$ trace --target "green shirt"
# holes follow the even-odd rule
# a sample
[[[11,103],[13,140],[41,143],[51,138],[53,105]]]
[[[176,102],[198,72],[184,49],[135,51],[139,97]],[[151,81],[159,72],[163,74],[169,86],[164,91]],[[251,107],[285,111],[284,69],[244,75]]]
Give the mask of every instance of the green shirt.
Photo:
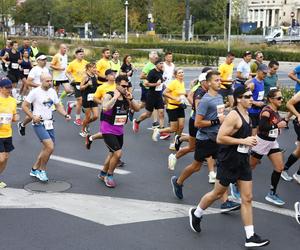
[[[264,80],[264,92],[265,96],[267,95],[270,90],[270,88],[275,87],[277,86],[278,76],[277,74],[270,75],[268,74]]]

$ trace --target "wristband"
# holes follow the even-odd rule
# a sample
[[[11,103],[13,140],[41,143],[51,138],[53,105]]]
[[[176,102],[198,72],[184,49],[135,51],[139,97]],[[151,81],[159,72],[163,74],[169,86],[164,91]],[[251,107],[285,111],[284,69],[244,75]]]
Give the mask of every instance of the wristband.
[[[220,124],[220,120],[218,118],[210,121],[211,122],[211,126],[218,125]]]

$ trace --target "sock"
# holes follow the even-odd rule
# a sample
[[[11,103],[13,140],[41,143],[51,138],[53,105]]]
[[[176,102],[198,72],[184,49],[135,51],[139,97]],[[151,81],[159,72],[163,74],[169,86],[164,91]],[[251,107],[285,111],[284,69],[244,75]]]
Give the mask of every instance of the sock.
[[[281,173],[279,172],[277,172],[274,170],[271,176],[271,193],[272,191],[274,195],[276,192],[277,186],[279,182]]]
[[[91,135],[89,138],[90,141],[93,141],[93,139]]]
[[[137,120],[136,119],[136,123],[140,124],[141,121]]]
[[[107,175],[107,172],[105,172],[101,170],[101,173],[99,174],[103,175]]]
[[[67,95],[66,91],[63,91],[61,95],[60,94],[60,98],[61,100],[65,98]]]
[[[204,210],[199,207],[201,206],[198,205],[194,213],[195,216],[199,218],[202,217],[203,213],[204,215]]]
[[[287,170],[299,159],[292,153],[289,157],[286,163],[285,164],[284,170]]]
[[[107,176],[113,176],[113,174],[111,174],[107,173]]]
[[[80,119],[80,113],[78,116],[76,113],[76,120]]]
[[[250,226],[244,226],[245,231],[246,233],[246,237],[247,239],[251,238],[254,234],[254,226],[252,225],[248,225]]]

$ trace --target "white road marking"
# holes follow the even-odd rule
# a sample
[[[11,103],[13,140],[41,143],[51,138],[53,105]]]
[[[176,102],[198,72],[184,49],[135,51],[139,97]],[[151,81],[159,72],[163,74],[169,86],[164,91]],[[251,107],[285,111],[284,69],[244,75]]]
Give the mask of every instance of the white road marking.
[[[50,159],[56,161],[58,161],[74,165],[82,167],[90,168],[99,170],[103,168],[103,166],[99,164],[96,164],[83,161],[77,160],[70,158],[63,157],[55,155],[51,155]],[[116,169],[115,172],[117,174],[123,175],[127,175],[128,174],[132,172],[126,170],[120,169]]]

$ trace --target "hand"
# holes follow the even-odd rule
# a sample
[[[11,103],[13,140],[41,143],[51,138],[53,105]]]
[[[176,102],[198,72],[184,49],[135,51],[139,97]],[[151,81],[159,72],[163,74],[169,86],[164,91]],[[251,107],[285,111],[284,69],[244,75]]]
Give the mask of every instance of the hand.
[[[132,97],[132,93],[131,93],[128,91],[126,91],[125,98],[130,100],[134,97]]]
[[[69,121],[71,120],[71,116],[67,114],[65,116],[66,121],[70,122]]]
[[[252,147],[256,145],[257,143],[256,137],[254,136],[250,136],[244,139],[243,140],[242,144]]]
[[[258,103],[257,101],[255,105],[261,107],[265,105],[265,103],[261,101],[258,101]]]
[[[220,114],[222,115],[218,116],[218,118],[220,122],[220,124],[222,124],[225,118],[225,115],[224,114]]]
[[[285,128],[287,126],[287,122],[283,120],[284,121],[279,121],[281,122],[277,123],[277,127],[280,128]]]
[[[41,122],[42,117],[40,116],[36,116],[34,115],[32,119],[33,121],[33,123],[38,124]]]
[[[20,115],[19,114],[15,114],[13,117],[13,121],[16,122],[20,120]]]
[[[114,95],[113,98],[117,100],[121,95],[121,92],[120,94],[119,90],[115,89],[114,91]]]

